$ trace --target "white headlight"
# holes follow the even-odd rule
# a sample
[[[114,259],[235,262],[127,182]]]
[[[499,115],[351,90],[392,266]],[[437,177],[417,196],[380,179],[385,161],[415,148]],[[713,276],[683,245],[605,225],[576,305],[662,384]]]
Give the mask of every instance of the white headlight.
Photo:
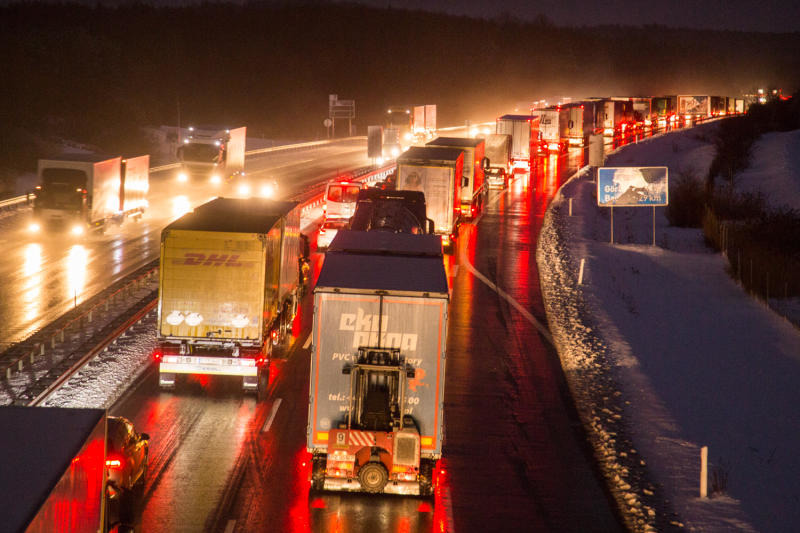
[[[272,184],[266,184],[261,186],[260,193],[261,197],[269,198],[273,197],[275,192]]]
[[[221,179],[219,175],[217,174],[213,174],[210,178],[210,182],[213,184],[217,184],[221,183]]]
[[[188,180],[188,175],[184,172],[180,172],[177,178],[179,182],[187,182]]]
[[[41,228],[39,224],[37,223],[31,223],[29,226],[29,231],[34,233],[39,232]]]
[[[250,186],[246,184],[240,184],[238,187],[238,191],[239,195],[244,196],[249,196],[250,194]]]
[[[400,149],[396,147],[391,148],[391,152],[392,158],[397,158],[400,154]]]
[[[80,225],[76,225],[71,228],[71,233],[74,235],[82,235],[84,232],[84,228]]]

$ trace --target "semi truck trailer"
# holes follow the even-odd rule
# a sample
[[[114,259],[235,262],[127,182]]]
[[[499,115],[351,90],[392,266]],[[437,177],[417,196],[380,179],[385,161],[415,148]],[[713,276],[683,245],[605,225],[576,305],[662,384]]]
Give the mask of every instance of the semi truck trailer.
[[[461,149],[464,153],[464,159],[463,176],[460,182],[460,214],[466,219],[472,219],[480,213],[485,196],[484,174],[485,140],[478,138],[456,137],[439,137],[427,143],[426,146],[443,147]]]
[[[539,116],[510,114],[499,117],[496,122],[496,134],[510,134],[512,139],[511,152],[511,160],[513,169],[528,173],[532,168],[541,146],[541,136],[539,126],[540,120]]]
[[[485,139],[485,147],[486,167],[484,170],[487,187],[491,189],[496,188],[502,189],[507,186],[508,180],[513,168],[511,159],[512,137],[508,134],[489,134]]]
[[[434,221],[434,233],[441,236],[442,247],[446,250],[452,250],[458,234],[459,214],[460,188],[465,158],[464,153],[462,149],[427,146],[425,147],[412,147],[397,159],[397,177],[396,188],[400,190],[422,191],[425,196],[427,216]]]
[[[415,235],[380,232],[341,231],[335,238],[327,255],[314,290],[314,303],[307,439],[307,449],[312,455],[311,486],[313,490],[356,491],[431,496],[435,488],[436,465],[442,454],[448,288],[439,238],[434,235]]]
[[[263,398],[268,384],[270,359],[274,349],[282,344],[289,335],[302,290],[302,265],[306,258],[300,232],[300,211],[297,203],[254,198],[246,199],[216,198],[166,226],[161,236],[157,347],[153,357],[159,362],[159,383],[162,388],[175,388],[177,376],[189,374],[232,376],[241,378],[243,390],[256,392]]]

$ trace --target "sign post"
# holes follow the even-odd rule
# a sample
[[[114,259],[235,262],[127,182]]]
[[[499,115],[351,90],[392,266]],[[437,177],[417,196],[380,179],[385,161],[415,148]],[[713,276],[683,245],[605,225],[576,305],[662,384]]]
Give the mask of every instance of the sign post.
[[[603,167],[598,169],[597,178],[597,200],[599,206],[607,206],[611,208],[611,241],[613,245],[613,206],[653,206],[652,222],[653,226],[653,245],[655,245],[655,206],[668,206],[668,167]]]

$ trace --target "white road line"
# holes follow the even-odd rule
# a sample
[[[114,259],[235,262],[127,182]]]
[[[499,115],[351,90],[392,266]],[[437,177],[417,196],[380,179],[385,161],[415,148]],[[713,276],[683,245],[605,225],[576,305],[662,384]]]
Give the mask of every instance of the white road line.
[[[460,250],[461,263],[477,278],[493,290],[523,315],[542,335],[553,347],[554,341],[547,327],[539,322],[533,315],[511,296],[501,289],[476,269],[470,262],[464,247]],[[483,211],[474,222],[475,228],[477,233],[477,226],[483,215]],[[500,195],[497,195],[491,204],[499,200]]]
[[[262,429],[262,432],[268,432],[272,424],[282,400],[281,398],[278,398],[273,405],[269,416]]]
[[[311,343],[312,338],[313,337],[309,334],[306,341],[303,346],[303,349],[308,349]]]
[[[224,531],[224,533],[231,533],[235,530],[236,520],[234,519],[230,519],[232,520],[229,520]]]

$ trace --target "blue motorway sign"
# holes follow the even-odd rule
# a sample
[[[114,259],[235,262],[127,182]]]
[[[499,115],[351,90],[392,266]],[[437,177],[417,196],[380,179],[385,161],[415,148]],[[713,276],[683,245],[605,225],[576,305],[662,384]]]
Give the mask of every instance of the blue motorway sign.
[[[597,192],[598,206],[663,206],[668,205],[668,167],[598,167]]]

